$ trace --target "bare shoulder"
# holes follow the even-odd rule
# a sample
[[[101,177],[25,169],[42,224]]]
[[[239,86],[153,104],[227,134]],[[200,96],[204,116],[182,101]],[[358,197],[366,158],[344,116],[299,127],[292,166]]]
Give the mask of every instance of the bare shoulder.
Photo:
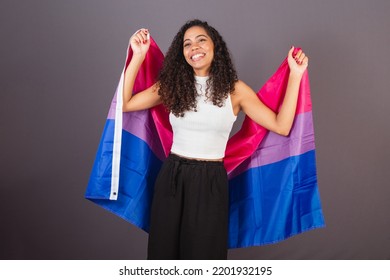
[[[243,81],[242,80],[238,80],[235,84],[235,87],[234,94],[242,95],[243,94],[256,94],[252,88]]]
[[[239,100],[247,98],[250,96],[256,95],[256,94],[251,87],[247,85],[244,81],[240,80],[238,80],[235,84],[235,88],[233,92],[232,93],[232,99],[236,99]]]
[[[247,88],[248,86],[244,81],[240,80],[238,80],[235,84],[235,89],[234,94],[238,94],[242,92],[244,89],[245,91],[246,86]]]
[[[239,80],[235,83],[235,87],[234,90],[231,95],[232,104],[235,112],[237,115],[238,111],[242,110],[242,106],[246,103],[251,101],[253,98],[257,99],[256,97],[256,93],[247,84],[241,80]]]

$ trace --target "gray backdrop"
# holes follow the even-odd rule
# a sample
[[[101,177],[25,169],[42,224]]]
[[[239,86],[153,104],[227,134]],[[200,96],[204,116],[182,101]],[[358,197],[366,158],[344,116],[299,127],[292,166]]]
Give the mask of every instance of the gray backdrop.
[[[0,160],[0,257],[4,259],[142,259],[146,257],[147,234],[83,198],[108,110],[123,64],[129,36],[140,27],[148,27],[164,53],[181,25],[189,19],[198,18],[206,20],[220,31],[229,46],[240,77],[257,91],[283,60],[290,46],[302,46],[310,58],[310,71],[315,127],[319,186],[327,227],[308,232],[274,245],[230,250],[229,259],[390,259],[390,221],[389,146],[390,139],[388,106],[390,101],[389,89],[390,1],[309,0],[229,1],[198,0],[194,1],[66,0],[14,1],[2,0],[0,11],[0,92],[1,155]]]

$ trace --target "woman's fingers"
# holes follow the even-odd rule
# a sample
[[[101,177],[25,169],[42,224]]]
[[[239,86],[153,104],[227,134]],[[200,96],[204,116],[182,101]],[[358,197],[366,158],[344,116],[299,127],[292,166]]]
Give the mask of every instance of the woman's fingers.
[[[297,54],[296,54],[294,58],[296,62],[300,65],[303,63],[306,57],[305,53],[301,50],[299,50]]]
[[[146,43],[149,39],[150,37],[148,29],[141,29],[137,31],[136,31],[130,39],[130,41],[133,40],[137,43],[139,44]]]
[[[150,37],[148,29],[143,28],[138,30],[130,37],[129,44],[135,55],[136,54],[141,54],[145,55],[147,52],[149,48],[150,44]]]
[[[288,61],[289,66],[291,71],[295,73],[302,74],[306,69],[308,65],[309,59],[306,55],[301,49],[297,51],[295,55],[293,55],[294,49],[294,47],[292,47],[289,52]]]
[[[139,44],[140,43],[146,43],[146,42],[148,39],[149,35],[148,35],[149,33],[147,29],[142,29],[138,32],[137,33],[136,35],[138,39]]]

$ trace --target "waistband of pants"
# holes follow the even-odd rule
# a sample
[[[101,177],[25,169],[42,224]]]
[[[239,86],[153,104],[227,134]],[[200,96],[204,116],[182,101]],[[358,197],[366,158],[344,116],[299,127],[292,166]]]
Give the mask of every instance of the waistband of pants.
[[[223,161],[202,160],[200,159],[190,159],[182,157],[181,157],[178,155],[170,153],[167,159],[167,160],[175,162],[178,162],[182,164],[197,165],[201,165],[218,166],[222,166],[224,165]]]

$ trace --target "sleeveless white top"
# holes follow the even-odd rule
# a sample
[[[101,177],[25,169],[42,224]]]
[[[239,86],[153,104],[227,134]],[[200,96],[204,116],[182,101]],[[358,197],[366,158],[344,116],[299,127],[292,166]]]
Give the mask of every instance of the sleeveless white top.
[[[169,117],[173,132],[173,144],[170,152],[186,157],[208,159],[219,159],[224,157],[226,146],[233,124],[237,118],[234,114],[230,96],[226,99],[224,106],[220,107],[213,105],[212,100],[208,100],[206,96],[206,84],[208,77],[201,77],[195,76],[196,82],[196,88],[198,92],[196,112],[192,111],[186,111],[184,117],[177,117],[170,113]]]

